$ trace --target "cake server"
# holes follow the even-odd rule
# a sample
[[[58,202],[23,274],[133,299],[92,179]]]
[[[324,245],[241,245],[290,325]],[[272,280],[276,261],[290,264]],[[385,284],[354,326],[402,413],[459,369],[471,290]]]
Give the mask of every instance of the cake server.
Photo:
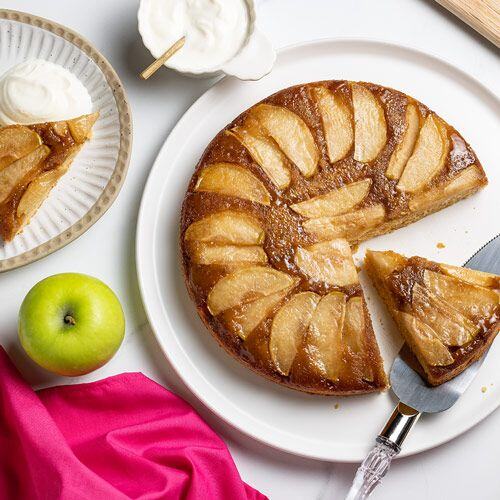
[[[376,439],[376,444],[359,467],[346,500],[362,500],[367,498],[385,475],[389,468],[392,460],[399,452],[406,437],[422,413],[436,413],[444,411],[453,406],[475,377],[485,358],[486,354],[455,378],[437,387],[429,387],[412,367],[415,359],[405,344],[391,367],[390,378],[391,388],[400,401],[388,421]],[[496,274],[500,274],[500,235],[497,235],[466,262],[465,267],[477,270]]]

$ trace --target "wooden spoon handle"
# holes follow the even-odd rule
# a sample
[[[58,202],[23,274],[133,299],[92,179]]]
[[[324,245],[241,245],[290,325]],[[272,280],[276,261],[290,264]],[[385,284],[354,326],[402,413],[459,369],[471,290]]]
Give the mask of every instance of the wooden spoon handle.
[[[140,73],[140,77],[145,80],[149,78],[153,74],[173,55],[184,46],[186,38],[184,36],[178,40],[171,46],[157,59],[144,70]]]
[[[436,0],[437,2],[450,11],[485,37],[498,47],[500,47],[500,3],[496,0]]]

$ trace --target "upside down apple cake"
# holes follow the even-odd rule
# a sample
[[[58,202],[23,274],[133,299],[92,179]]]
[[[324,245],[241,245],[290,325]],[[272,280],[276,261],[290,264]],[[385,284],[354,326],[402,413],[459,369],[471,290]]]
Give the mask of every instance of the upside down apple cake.
[[[342,81],[326,81],[301,85],[282,90],[245,111],[215,137],[201,157],[190,182],[182,208],[180,241],[187,287],[207,328],[228,352],[254,370],[275,381],[298,390],[321,394],[354,394],[381,391],[388,384],[350,247],[371,237],[397,229],[468,196],[486,184],[486,176],[474,152],[455,129],[421,103],[399,91],[373,84]]]

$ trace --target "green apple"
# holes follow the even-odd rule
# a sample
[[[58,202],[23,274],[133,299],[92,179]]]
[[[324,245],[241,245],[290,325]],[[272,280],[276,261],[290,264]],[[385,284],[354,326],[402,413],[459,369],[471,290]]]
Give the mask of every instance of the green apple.
[[[125,323],[123,311],[119,301],[113,291],[100,280],[83,274],[71,273],[64,273],[48,277],[37,284],[29,291],[20,308],[18,330],[20,341],[27,354],[37,363],[44,368],[61,375],[74,376],[85,374],[104,365],[117,351],[124,337]]]

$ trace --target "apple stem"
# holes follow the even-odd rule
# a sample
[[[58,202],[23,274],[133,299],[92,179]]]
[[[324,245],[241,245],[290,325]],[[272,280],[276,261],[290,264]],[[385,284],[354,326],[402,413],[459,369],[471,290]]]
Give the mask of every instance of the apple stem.
[[[69,314],[64,317],[64,322],[69,325],[75,325],[76,323],[75,319],[70,315]]]

